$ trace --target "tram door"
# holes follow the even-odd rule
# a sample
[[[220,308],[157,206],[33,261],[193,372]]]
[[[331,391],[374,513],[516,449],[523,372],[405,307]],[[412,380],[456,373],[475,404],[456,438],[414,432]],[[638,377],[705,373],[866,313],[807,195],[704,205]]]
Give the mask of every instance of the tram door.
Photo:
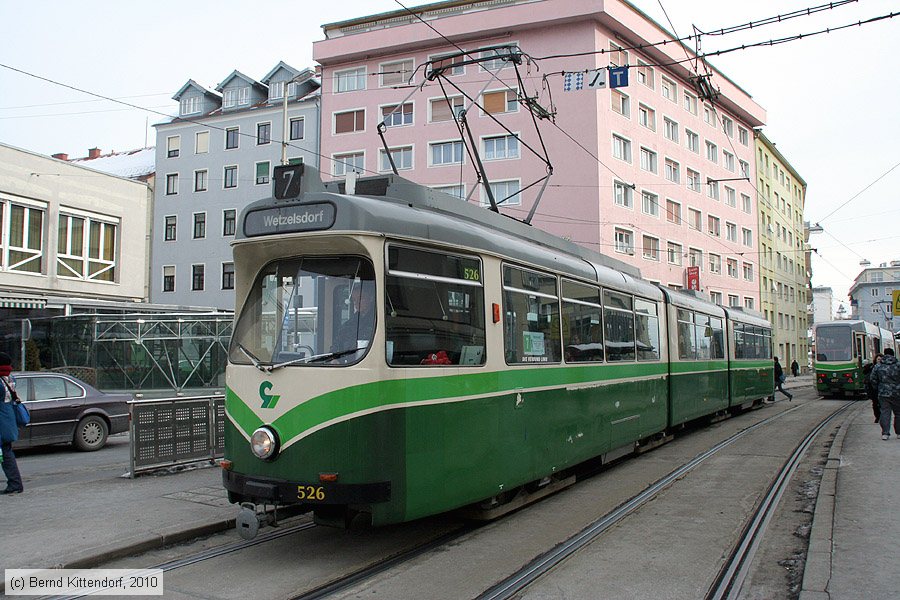
[[[866,351],[867,350],[866,337],[864,333],[854,333],[854,342],[855,356],[857,359],[860,366],[862,366],[868,359]]]

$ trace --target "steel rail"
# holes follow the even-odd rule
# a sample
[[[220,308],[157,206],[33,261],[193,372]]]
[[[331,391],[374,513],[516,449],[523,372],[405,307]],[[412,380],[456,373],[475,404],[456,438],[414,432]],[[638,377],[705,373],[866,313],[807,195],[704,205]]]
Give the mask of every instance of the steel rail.
[[[747,522],[736,544],[706,594],[705,600],[723,600],[737,597],[752,563],[753,558],[760,544],[766,528],[774,514],[785,491],[798,467],[801,460],[816,437],[828,424],[854,404],[847,403],[820,422],[798,445],[779,471],[766,493]]]
[[[553,568],[589,544],[605,531],[654,498],[664,489],[697,467],[709,458],[751,432],[801,408],[802,404],[789,409],[760,421],[740,431],[698,455],[690,461],[667,474],[613,510],[587,526],[574,535],[528,563],[510,576],[499,582],[478,596],[476,600],[495,600],[511,598]]]

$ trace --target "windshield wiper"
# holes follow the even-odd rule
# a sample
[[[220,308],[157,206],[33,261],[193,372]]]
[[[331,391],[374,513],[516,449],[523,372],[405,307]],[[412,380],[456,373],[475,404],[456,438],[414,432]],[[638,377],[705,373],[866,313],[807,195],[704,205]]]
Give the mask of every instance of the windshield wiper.
[[[347,350],[304,357],[276,364],[268,368],[268,370],[273,370],[288,366],[295,364],[304,364],[316,361],[323,361],[337,358],[364,350],[364,348],[357,348],[355,349]]]
[[[242,344],[238,343],[237,345],[240,351],[246,356],[250,359],[254,367],[260,371],[265,373],[270,372],[275,368],[269,365],[263,365],[259,359],[255,355],[245,348]]]

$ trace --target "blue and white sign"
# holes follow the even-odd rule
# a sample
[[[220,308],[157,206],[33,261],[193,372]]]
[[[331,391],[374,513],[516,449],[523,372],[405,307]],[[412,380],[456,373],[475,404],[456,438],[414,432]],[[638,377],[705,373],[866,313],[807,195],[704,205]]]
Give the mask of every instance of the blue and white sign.
[[[622,67],[609,68],[609,88],[615,88],[624,87],[628,86],[628,66]]]

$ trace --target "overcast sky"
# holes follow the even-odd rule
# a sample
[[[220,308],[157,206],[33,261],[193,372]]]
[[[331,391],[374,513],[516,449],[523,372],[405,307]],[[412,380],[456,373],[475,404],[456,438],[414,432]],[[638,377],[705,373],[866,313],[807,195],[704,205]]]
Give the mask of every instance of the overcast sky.
[[[319,4],[284,0],[258,2],[228,0],[186,2],[170,0],[145,1],[97,0],[87,3],[32,0],[25,2],[3,2],[0,15],[5,25],[0,45],[0,142],[46,154],[65,152],[71,157],[85,157],[88,148],[127,150],[154,144],[152,124],[166,119],[160,115],[122,106],[11,70],[16,69],[167,114],[178,111],[171,96],[190,78],[212,89],[235,69],[259,79],[281,60],[297,68],[312,66],[312,42],[323,38],[320,25],[402,8],[393,0],[347,0]],[[837,301],[843,301],[863,258],[875,264],[900,259],[900,123],[900,16],[776,46],[745,49],[711,59],[712,63],[755,98],[767,111],[766,133],[808,184],[805,219],[821,223],[826,231],[811,236],[811,244],[821,254],[813,259],[813,284],[833,287]],[[734,2],[718,0],[633,0],[637,7],[678,36],[690,35],[693,25],[706,32],[824,4],[824,0]],[[702,49],[707,52],[836,27],[900,11],[900,1],[860,0],[828,11],[730,35],[704,38]]]

